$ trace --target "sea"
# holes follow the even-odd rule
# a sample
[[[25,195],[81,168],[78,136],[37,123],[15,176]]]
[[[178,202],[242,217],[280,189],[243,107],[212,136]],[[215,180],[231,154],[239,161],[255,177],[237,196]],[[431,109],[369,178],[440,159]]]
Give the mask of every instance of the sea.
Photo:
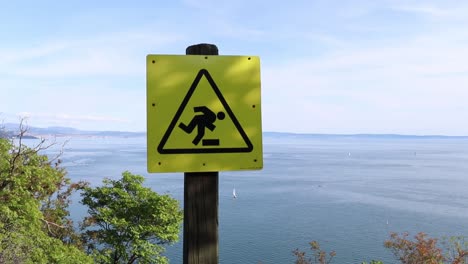
[[[295,258],[291,251],[298,249],[312,257],[309,242],[317,240],[323,250],[337,252],[332,263],[352,264],[375,259],[390,263],[398,263],[390,251],[383,246],[391,232],[409,232],[411,237],[422,231],[433,237],[468,236],[468,138],[394,137],[357,136],[339,137],[270,134],[263,137],[264,169],[256,171],[220,171],[219,179],[219,262],[228,264],[265,263],[294,263]],[[145,185],[158,193],[169,194],[180,202],[183,209],[184,173],[148,173],[146,166],[146,137],[69,137],[63,148],[62,163],[73,181],[86,180],[94,186],[100,185],[104,178],[119,179],[123,170],[145,176]],[[165,254],[172,263],[182,263],[182,232],[179,242],[168,246]],[[76,220],[82,219],[87,209],[79,203],[80,195],[75,193],[71,207],[71,217]],[[48,155],[57,154],[58,145],[46,151]],[[236,189],[237,198],[233,198],[233,189]],[[58,138],[57,142],[63,142],[65,138]]]

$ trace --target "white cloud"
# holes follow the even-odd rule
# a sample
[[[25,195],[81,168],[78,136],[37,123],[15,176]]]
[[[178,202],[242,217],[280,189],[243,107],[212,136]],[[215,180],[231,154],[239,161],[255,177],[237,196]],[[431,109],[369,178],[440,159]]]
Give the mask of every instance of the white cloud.
[[[445,6],[445,7],[438,6],[435,4],[447,4],[443,2],[438,2],[430,4],[432,3],[416,4],[410,5],[406,3],[402,3],[401,5],[392,6],[391,9],[398,11],[406,12],[414,14],[426,16],[438,19],[448,19],[452,20],[457,19],[462,19],[466,21],[466,13],[468,10],[467,6],[455,6],[449,7]]]
[[[0,73],[22,77],[38,77],[42,78],[59,77],[78,77],[111,75],[112,76],[127,76],[144,75],[145,69],[145,56],[153,50],[173,43],[183,38],[180,34],[143,30],[135,30],[137,31],[122,32],[94,36],[84,39],[51,40],[43,45],[27,49],[19,49],[0,53],[0,58],[4,58],[0,63]]]
[[[457,35],[455,30],[448,32],[439,32],[429,35],[417,37],[386,46],[376,46],[370,49],[342,50],[317,58],[306,58],[263,68],[263,83],[264,123],[267,130],[289,130],[302,132],[367,133],[409,133],[422,134],[433,133],[437,134],[468,135],[468,125],[464,120],[468,115],[468,64],[468,48],[463,43],[468,43],[468,34],[461,28]]]
[[[449,15],[453,13],[448,10],[443,9],[432,6],[400,6],[392,8],[399,11],[403,11],[412,13],[416,13],[420,14],[433,16],[437,17],[441,17]]]
[[[0,68],[10,66],[11,63],[16,63],[29,60],[48,56],[58,52],[60,52],[67,48],[63,43],[49,43],[47,44],[25,49],[15,48],[17,49],[0,50]]]

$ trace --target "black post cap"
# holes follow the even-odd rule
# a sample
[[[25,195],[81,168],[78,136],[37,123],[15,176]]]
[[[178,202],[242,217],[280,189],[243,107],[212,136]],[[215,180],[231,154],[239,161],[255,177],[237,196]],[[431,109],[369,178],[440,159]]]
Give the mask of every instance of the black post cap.
[[[213,44],[202,43],[200,44],[192,45],[186,48],[186,55],[219,55],[219,52],[217,46]]]

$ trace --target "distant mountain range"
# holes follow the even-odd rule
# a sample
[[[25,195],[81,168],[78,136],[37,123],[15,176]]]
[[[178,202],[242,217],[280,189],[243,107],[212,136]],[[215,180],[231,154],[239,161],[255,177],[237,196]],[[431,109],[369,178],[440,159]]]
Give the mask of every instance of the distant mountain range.
[[[147,134],[144,132],[131,132],[109,131],[87,131],[69,127],[62,127],[58,126],[43,128],[37,127],[27,126],[27,135],[36,137],[45,136],[104,136],[127,137],[141,137]],[[12,135],[18,135],[19,131],[19,124],[7,123],[3,125],[4,129],[3,134]]]
[[[355,138],[385,138],[418,139],[422,138],[435,139],[453,138],[468,139],[468,136],[456,136],[434,135],[412,135],[390,134],[323,134],[301,133],[273,132],[263,132],[264,137],[275,138]],[[114,131],[87,131],[69,127],[63,127],[57,126],[44,128],[28,126],[27,131],[28,136],[36,137],[47,136],[76,136],[117,137],[142,137],[146,136],[146,132],[136,132]],[[11,137],[19,134],[19,124],[7,123],[3,125],[3,130],[0,130],[0,137]]]

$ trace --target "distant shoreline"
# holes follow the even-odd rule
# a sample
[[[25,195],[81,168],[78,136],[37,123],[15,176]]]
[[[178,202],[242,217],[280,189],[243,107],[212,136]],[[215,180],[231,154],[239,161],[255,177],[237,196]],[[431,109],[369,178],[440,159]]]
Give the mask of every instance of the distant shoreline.
[[[464,139],[468,140],[468,136],[456,136],[434,135],[412,135],[390,134],[317,134],[295,133],[273,132],[263,132],[263,138],[279,138],[302,139],[413,139],[417,140],[422,139]],[[109,133],[105,132],[94,133],[89,132],[81,134],[79,133],[69,134],[28,134],[28,138],[49,138],[54,137],[61,138],[65,137],[80,138],[137,138],[146,137],[146,133],[142,132],[113,132]]]
[[[458,136],[436,135],[413,135],[407,134],[409,135],[401,134],[327,134],[305,133],[300,133],[278,132],[263,132],[263,136],[280,137],[295,137],[300,138],[298,137],[307,138],[379,138],[410,139],[414,138],[415,139],[427,138],[425,139],[447,139],[451,138],[464,139],[468,139],[468,136]]]
[[[91,131],[81,130],[69,127],[50,127],[44,128],[28,126],[27,135],[30,136],[39,138],[60,137],[82,137],[86,138],[93,137],[121,137],[125,138],[146,137],[146,132],[111,131]],[[369,133],[347,134],[333,134],[311,133],[278,132],[266,131],[262,133],[264,137],[313,138],[384,138],[391,139],[389,138],[398,139],[468,139],[468,136],[458,136],[436,135],[422,135],[400,134],[375,134]],[[19,128],[19,124],[8,123],[4,125],[4,129],[8,135],[14,135]]]

